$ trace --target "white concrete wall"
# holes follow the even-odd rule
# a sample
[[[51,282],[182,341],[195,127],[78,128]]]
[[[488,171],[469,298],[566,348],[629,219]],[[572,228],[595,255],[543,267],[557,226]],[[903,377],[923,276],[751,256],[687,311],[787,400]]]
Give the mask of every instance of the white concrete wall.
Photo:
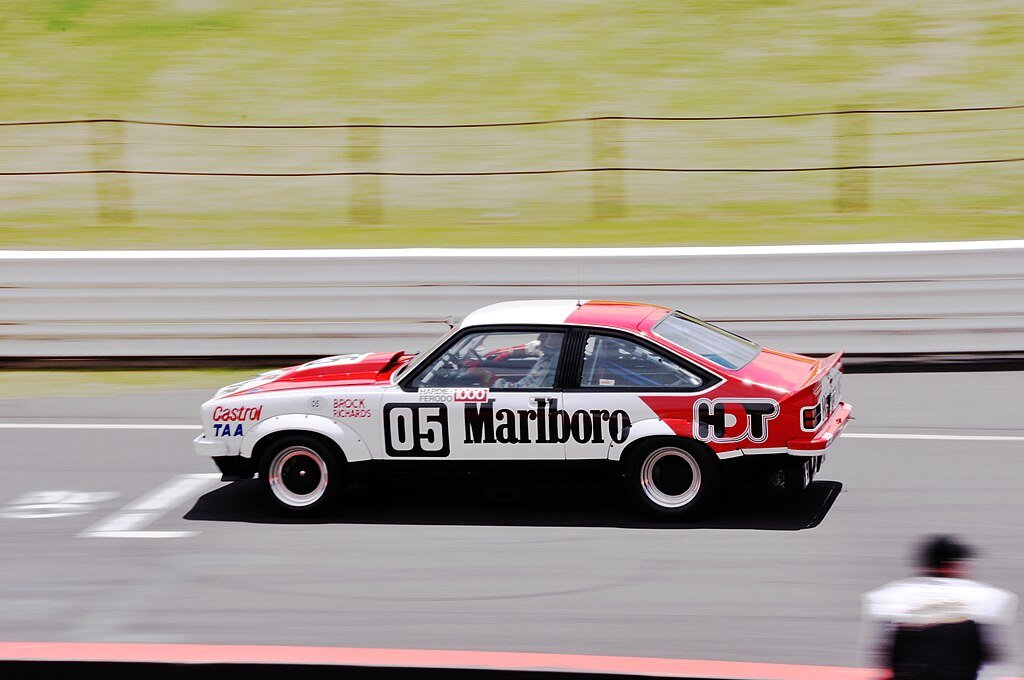
[[[459,318],[478,306],[510,299],[557,298],[618,299],[654,302],[680,308],[772,347],[801,352],[911,353],[1024,350],[1024,241],[715,248],[568,249],[444,249],[284,251],[0,251],[0,357],[327,354],[361,350],[423,349],[446,330],[445,317]]]

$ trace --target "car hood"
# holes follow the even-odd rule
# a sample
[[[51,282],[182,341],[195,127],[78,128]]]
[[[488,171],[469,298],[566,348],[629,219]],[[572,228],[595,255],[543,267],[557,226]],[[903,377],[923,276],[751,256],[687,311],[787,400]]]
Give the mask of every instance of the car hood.
[[[225,387],[217,394],[217,398],[238,396],[256,392],[267,392],[308,387],[341,386],[362,386],[389,383],[393,373],[411,360],[413,356],[402,352],[377,353],[337,355],[314,360],[300,365],[268,372],[246,381]]]

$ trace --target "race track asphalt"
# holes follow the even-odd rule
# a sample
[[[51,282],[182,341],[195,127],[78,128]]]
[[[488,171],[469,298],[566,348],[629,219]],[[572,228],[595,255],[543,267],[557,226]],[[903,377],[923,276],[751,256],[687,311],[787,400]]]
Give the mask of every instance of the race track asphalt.
[[[857,416],[848,433],[944,435],[966,439],[843,438],[832,450],[811,492],[798,504],[733,496],[719,516],[691,525],[653,525],[638,517],[615,495],[600,487],[534,489],[512,501],[490,500],[470,491],[392,489],[381,494],[361,493],[322,521],[285,521],[268,507],[255,480],[230,484],[187,475],[213,472],[212,464],[192,453],[190,430],[2,428],[3,423],[193,424],[206,392],[179,392],[110,397],[0,400],[0,640],[174,642],[496,650],[716,659],[828,665],[864,665],[857,652],[860,593],[908,573],[912,544],[926,532],[958,532],[981,549],[976,577],[1024,593],[1024,440],[976,438],[1024,436],[1024,373],[848,375],[843,389]],[[151,533],[114,536],[120,523]],[[133,510],[146,517],[126,517],[125,507],[143,497]]]

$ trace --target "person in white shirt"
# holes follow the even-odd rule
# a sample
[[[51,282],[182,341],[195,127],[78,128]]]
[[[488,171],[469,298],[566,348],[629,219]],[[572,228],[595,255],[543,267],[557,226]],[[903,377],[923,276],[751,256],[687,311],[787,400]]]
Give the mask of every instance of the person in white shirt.
[[[976,680],[983,668],[1006,660],[1018,599],[1015,594],[967,578],[973,550],[952,536],[932,536],[923,543],[919,560],[921,575],[889,583],[863,596],[863,613],[870,625],[875,642],[871,646],[877,664],[889,670],[893,680]]]

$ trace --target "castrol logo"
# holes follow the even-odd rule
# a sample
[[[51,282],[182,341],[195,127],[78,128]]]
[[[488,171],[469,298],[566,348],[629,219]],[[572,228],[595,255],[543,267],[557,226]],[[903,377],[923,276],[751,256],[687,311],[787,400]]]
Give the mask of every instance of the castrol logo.
[[[257,421],[261,419],[262,405],[257,406],[251,406],[228,408],[219,406],[215,408],[212,417],[215,422],[224,422],[231,421],[235,422],[242,421]]]

